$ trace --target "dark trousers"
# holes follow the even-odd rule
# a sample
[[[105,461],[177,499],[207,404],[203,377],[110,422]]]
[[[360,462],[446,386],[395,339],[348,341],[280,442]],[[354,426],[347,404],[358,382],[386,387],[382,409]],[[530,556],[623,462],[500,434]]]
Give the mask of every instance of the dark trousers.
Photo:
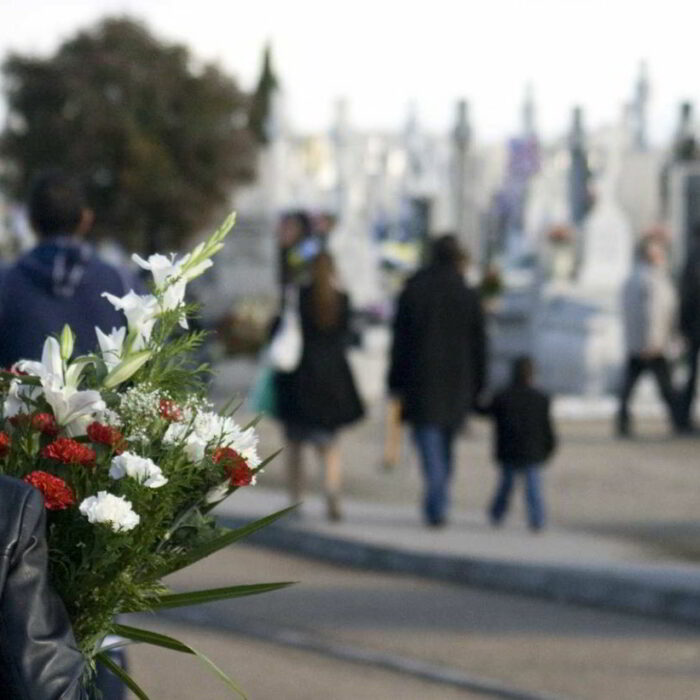
[[[698,356],[700,352],[700,341],[696,340],[690,340],[687,358],[689,375],[688,374],[687,382],[682,392],[680,402],[680,418],[682,427],[689,428],[692,424],[692,411],[696,390],[698,363]]]
[[[645,358],[638,356],[628,356],[620,397],[618,417],[618,429],[623,434],[629,432],[630,425],[629,409],[628,405],[634,388],[640,376],[646,372],[651,372],[654,376],[661,396],[666,405],[672,425],[676,428],[681,425],[680,412],[680,400],[672,385],[669,365],[665,357],[657,356],[650,358]]]
[[[425,520],[430,524],[437,525],[444,523],[449,503],[449,488],[452,472],[454,429],[428,424],[420,424],[413,427],[413,436],[420,455],[424,481],[424,498],[423,503]]]
[[[534,464],[516,467],[507,464],[500,465],[501,473],[501,479],[489,511],[490,519],[496,524],[500,523],[507,513],[510,497],[517,475],[521,473],[525,482],[525,496],[528,522],[531,529],[540,529],[544,526],[545,518],[545,511],[541,493],[540,464]]]

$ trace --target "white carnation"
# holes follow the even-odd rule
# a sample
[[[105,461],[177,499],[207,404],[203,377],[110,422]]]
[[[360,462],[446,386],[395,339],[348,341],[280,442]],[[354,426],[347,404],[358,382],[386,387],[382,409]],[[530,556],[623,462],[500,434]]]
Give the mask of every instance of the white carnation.
[[[151,459],[142,457],[129,452],[125,452],[120,455],[114,457],[111,463],[109,473],[110,477],[117,480],[127,476],[150,488],[159,488],[167,483],[168,479],[164,477],[162,471]]]
[[[140,521],[140,516],[133,511],[131,503],[125,499],[100,490],[97,495],[84,499],[79,506],[79,511],[88,518],[90,523],[101,523],[108,524],[114,532],[128,531],[136,527]]]

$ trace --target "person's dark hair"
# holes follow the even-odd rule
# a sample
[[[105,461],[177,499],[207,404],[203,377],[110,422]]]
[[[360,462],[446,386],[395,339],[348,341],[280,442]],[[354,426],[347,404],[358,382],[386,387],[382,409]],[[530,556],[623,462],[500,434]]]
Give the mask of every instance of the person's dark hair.
[[[332,256],[326,252],[321,252],[314,259],[311,266],[313,314],[314,321],[320,329],[331,329],[339,324],[341,310],[341,295],[334,285],[335,268]]]
[[[38,235],[44,237],[56,235],[70,235],[76,232],[80,224],[87,204],[83,190],[78,180],[57,169],[42,171],[34,179],[30,189],[28,201],[28,210],[31,223]]]
[[[468,254],[460,245],[455,234],[444,234],[434,240],[432,244],[431,253],[431,261],[433,265],[458,268],[466,264],[468,260]]]
[[[512,382],[519,385],[528,384],[532,381],[534,374],[534,365],[532,359],[526,355],[518,356],[513,362],[512,367]]]
[[[294,210],[289,212],[285,215],[289,221],[293,221],[298,225],[300,232],[300,240],[310,235],[313,229],[312,219],[306,211],[302,210]]]

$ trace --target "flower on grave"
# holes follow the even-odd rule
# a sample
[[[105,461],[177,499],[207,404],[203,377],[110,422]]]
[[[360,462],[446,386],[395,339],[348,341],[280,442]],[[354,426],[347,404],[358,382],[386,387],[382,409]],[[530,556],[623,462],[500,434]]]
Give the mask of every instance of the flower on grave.
[[[113,479],[118,480],[125,477],[129,477],[149,488],[158,488],[168,483],[168,479],[164,477],[162,471],[151,459],[142,457],[129,452],[125,452],[113,458],[109,471],[109,476]]]
[[[10,451],[12,441],[9,435],[4,432],[0,432],[0,458],[5,457]]]
[[[75,497],[73,492],[63,479],[60,478],[41,470],[36,470],[25,476],[23,480],[42,492],[46,509],[51,510],[63,510],[68,508],[75,504]]]
[[[102,444],[113,448],[117,454],[122,453],[127,447],[126,441],[122,433],[117,429],[94,420],[87,428],[87,437],[94,443]]]
[[[96,496],[91,496],[83,500],[79,506],[80,513],[86,517],[91,524],[106,524],[115,532],[123,532],[133,530],[140,523],[140,516],[134,511],[130,502],[122,497],[116,496],[105,491],[99,491]]]
[[[59,438],[46,446],[41,450],[40,454],[43,458],[50,459],[66,464],[78,464],[87,467],[91,467],[95,466],[96,454],[94,450],[70,438]]]

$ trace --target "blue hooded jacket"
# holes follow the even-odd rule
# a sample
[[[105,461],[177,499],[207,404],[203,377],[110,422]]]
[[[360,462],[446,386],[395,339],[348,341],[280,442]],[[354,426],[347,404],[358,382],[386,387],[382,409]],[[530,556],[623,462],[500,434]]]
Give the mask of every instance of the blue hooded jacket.
[[[43,241],[3,272],[0,282],[0,367],[8,367],[19,359],[39,359],[46,336],[59,334],[65,323],[69,324],[76,336],[75,354],[88,354],[97,348],[95,325],[107,332],[126,324],[125,316],[100,295],[106,291],[120,297],[127,293],[131,285],[125,275],[115,267],[101,260],[90,245],[82,241],[66,237],[52,237]]]

